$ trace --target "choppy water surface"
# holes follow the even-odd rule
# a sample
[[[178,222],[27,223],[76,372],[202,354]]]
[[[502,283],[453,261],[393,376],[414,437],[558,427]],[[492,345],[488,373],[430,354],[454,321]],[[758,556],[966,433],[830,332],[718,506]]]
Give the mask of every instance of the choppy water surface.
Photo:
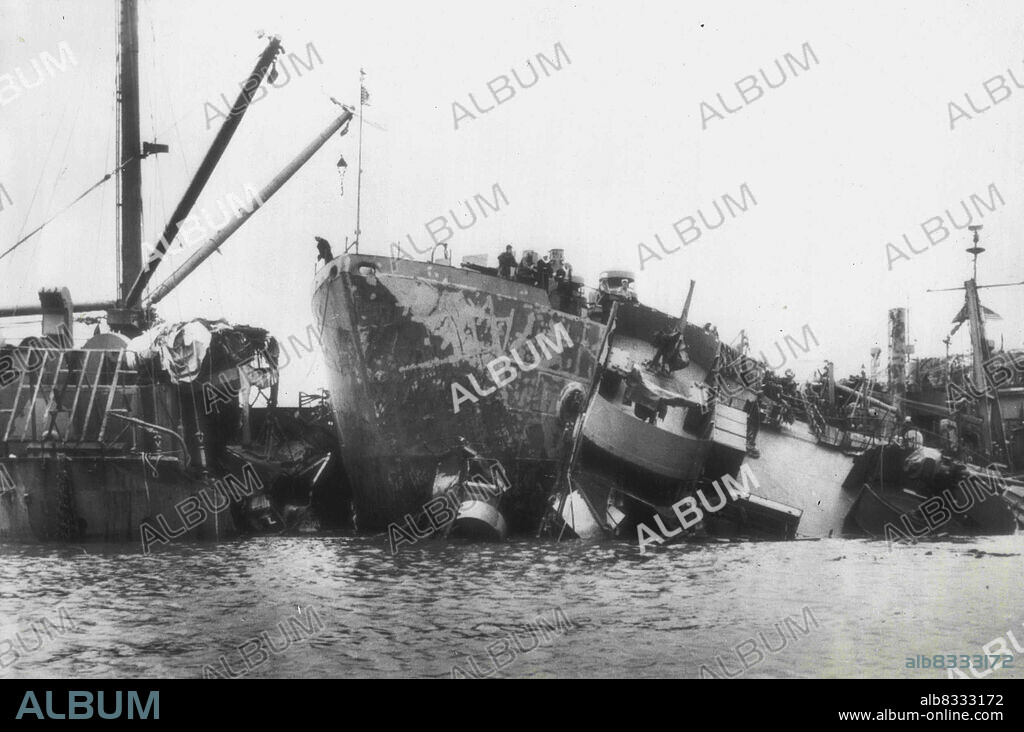
[[[236,647],[263,631],[283,645],[277,623],[311,606],[325,624],[249,673],[257,677],[450,676],[453,663],[465,666],[469,655],[483,673],[494,669],[486,650],[490,644],[504,664],[503,639],[519,640],[522,652],[495,676],[550,676],[697,677],[702,663],[721,676],[717,655],[731,674],[743,670],[734,646],[748,654],[747,677],[946,677],[946,671],[906,669],[906,656],[982,653],[981,646],[1002,635],[1015,657],[1014,668],[994,670],[989,678],[1024,678],[1024,654],[1015,652],[1007,632],[1024,648],[1024,535],[957,542],[932,542],[889,550],[883,541],[829,540],[780,543],[723,543],[659,547],[641,557],[635,544],[517,541],[499,545],[458,545],[428,540],[391,557],[384,537],[259,538],[223,544],[176,544],[144,557],[137,546],[0,546],[0,652],[19,630],[30,648],[37,645],[29,624],[47,616],[58,624],[57,605],[64,607],[78,629],[56,636],[0,672],[0,677],[197,677],[222,654],[236,671],[244,668]],[[553,624],[559,607],[575,626],[543,636],[525,628],[540,615]],[[778,652],[764,652],[764,644],[781,647],[776,622],[789,640]]]

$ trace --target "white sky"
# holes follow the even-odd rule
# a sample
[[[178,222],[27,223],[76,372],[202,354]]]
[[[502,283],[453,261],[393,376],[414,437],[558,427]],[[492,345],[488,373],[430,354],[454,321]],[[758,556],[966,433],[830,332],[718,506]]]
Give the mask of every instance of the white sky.
[[[949,321],[962,304],[960,293],[926,294],[927,287],[955,287],[970,275],[965,231],[887,271],[885,244],[906,234],[921,248],[920,223],[995,183],[1007,204],[984,217],[981,282],[1023,281],[1019,125],[1024,115],[1024,90],[1012,85],[1009,99],[950,130],[947,102],[989,104],[981,83],[1009,68],[1024,81],[1020,42],[1024,5],[1010,2],[685,2],[311,2],[141,0],[142,138],[170,144],[171,153],[144,161],[145,238],[155,241],[216,131],[206,129],[202,102],[234,97],[264,45],[256,30],[281,34],[286,49],[306,59],[305,44],[313,42],[324,62],[252,106],[198,205],[216,211],[216,201],[253,183],[262,188],[338,111],[327,96],[358,105],[360,65],[371,97],[365,132],[362,221],[364,252],[388,253],[387,243],[412,232],[422,243],[425,222],[499,182],[511,205],[452,239],[456,260],[465,254],[559,247],[591,286],[602,268],[638,268],[637,242],[670,241],[671,223],[748,183],[759,205],[639,274],[641,299],[670,312],[679,312],[689,278],[698,280],[690,319],[715,322],[725,339],[746,327],[756,353],[809,325],[821,344],[794,368],[805,376],[827,356],[845,373],[860,368],[873,345],[885,346],[886,310],[907,306],[918,355],[941,355]],[[0,108],[0,183],[15,201],[0,213],[0,249],[4,249],[113,168],[116,2],[109,0],[46,1],[0,0],[0,75],[21,67],[32,80],[31,59],[67,41],[79,64]],[[333,140],[159,308],[164,318],[215,317],[266,327],[280,338],[306,333],[317,234],[330,239],[337,254],[354,228],[357,133]],[[0,304],[35,302],[39,287],[67,285],[78,302],[114,298],[114,187],[95,192],[0,264]],[[526,60],[561,43],[573,62],[486,115],[452,128],[452,101],[487,100],[486,82],[515,66],[526,80]],[[802,59],[801,44],[809,42],[821,63],[702,131],[699,102],[740,104],[733,83],[791,53]],[[984,302],[1006,318],[989,329],[1009,347],[1024,346],[1024,291],[1007,288],[983,291]],[[308,358],[284,373],[285,396],[324,385],[318,359]],[[341,153],[350,164],[341,198],[335,163]],[[37,329],[0,324],[9,339]],[[966,328],[953,346],[967,350]]]

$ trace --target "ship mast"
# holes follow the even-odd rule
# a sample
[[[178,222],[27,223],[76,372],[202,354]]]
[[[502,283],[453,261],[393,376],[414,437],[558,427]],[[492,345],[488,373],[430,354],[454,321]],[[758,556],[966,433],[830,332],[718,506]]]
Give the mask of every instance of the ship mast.
[[[168,152],[168,145],[141,141],[139,99],[138,30],[138,0],[121,0],[118,39],[117,103],[119,112],[116,127],[119,161],[116,169],[117,205],[120,225],[117,229],[117,301],[69,305],[73,312],[106,310],[108,325],[112,331],[132,336],[148,325],[149,313],[139,307],[144,290],[213,172],[264,78],[270,72],[275,59],[282,50],[279,37],[272,36],[215,138],[166,227],[148,263],[143,267],[142,254],[142,219],[141,160],[151,155]],[[27,305],[0,309],[0,317],[47,313],[45,306]],[[110,178],[109,173],[100,183]]]
[[[142,268],[142,211],[138,47],[138,15],[137,0],[121,0],[118,84],[117,96],[119,115],[117,132],[119,141],[118,203],[120,214],[118,272],[118,300],[123,303]]]
[[[979,232],[982,226],[977,225],[968,227],[973,231],[973,246],[966,250],[972,257],[972,278],[964,283],[967,313],[970,326],[970,335],[972,347],[972,367],[975,384],[985,392],[979,400],[983,446],[985,451],[989,451],[995,443],[1005,447],[998,396],[995,392],[989,393],[987,376],[984,366],[990,355],[985,333],[983,312],[978,294],[977,275],[977,257],[986,250],[979,246]]]
[[[970,326],[970,335],[972,347],[972,370],[975,383],[985,393],[979,398],[983,451],[991,450],[994,436],[999,419],[994,419],[993,411],[998,415],[998,400],[989,395],[986,373],[984,367],[988,350],[984,329],[984,323],[975,279],[970,279],[964,283],[967,310]]]
[[[354,248],[355,252],[359,254],[359,247],[361,232],[360,224],[361,202],[362,153],[363,133],[363,108],[367,99],[367,93],[364,86],[365,72],[361,67],[360,72],[360,96],[359,119],[359,137],[357,163],[357,202],[355,236],[354,242],[351,246],[347,245],[345,251],[348,252],[350,248]]]
[[[987,250],[979,245],[979,232],[983,228],[980,224],[967,227],[973,232],[973,246],[966,250],[972,257],[972,279],[965,281],[962,288],[948,288],[944,290],[929,290],[929,293],[963,289],[965,293],[965,304],[963,314],[969,324],[972,349],[972,375],[975,385],[982,393],[978,400],[981,425],[982,452],[991,454],[994,447],[998,446],[996,457],[1004,457],[1012,471],[1014,466],[1006,437],[1002,418],[997,385],[991,385],[984,365],[991,356],[984,325],[984,309],[981,305],[978,290],[988,287],[1016,286],[1023,283],[1011,283],[991,285],[977,285],[977,258]],[[964,322],[960,316],[956,322]]]

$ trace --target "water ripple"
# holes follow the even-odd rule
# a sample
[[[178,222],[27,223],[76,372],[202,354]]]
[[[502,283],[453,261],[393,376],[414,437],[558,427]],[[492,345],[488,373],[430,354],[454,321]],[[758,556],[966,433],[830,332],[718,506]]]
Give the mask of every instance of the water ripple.
[[[236,647],[264,631],[279,639],[278,624],[312,606],[325,626],[251,671],[253,677],[449,676],[452,665],[472,657],[484,672],[494,668],[487,652],[510,638],[529,639],[528,625],[541,617],[553,624],[557,607],[573,622],[518,656],[495,675],[526,677],[696,677],[702,663],[718,672],[717,658],[731,670],[742,669],[734,647],[762,633],[772,642],[775,624],[795,621],[810,629],[745,671],[748,677],[871,676],[941,678],[946,673],[905,668],[904,658],[917,655],[980,655],[982,645],[1010,631],[1024,639],[1024,536],[927,542],[890,551],[884,541],[830,540],[777,543],[718,542],[660,547],[643,556],[627,541],[598,544],[519,540],[492,546],[425,541],[390,556],[383,537],[336,537],[264,538],[215,544],[173,544],[145,557],[133,546],[0,546],[0,652],[17,631],[28,641],[30,624],[45,617],[57,624],[57,606],[64,607],[78,626],[0,671],[5,677],[198,677],[223,654],[234,669],[244,668]],[[1024,676],[1016,667],[993,672],[1004,679]],[[809,607],[820,627],[808,626],[802,612]]]

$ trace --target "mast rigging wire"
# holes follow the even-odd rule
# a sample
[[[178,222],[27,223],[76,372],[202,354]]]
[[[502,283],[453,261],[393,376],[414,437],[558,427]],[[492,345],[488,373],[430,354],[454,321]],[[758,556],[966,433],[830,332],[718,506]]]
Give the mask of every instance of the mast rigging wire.
[[[142,156],[137,154],[107,174],[66,206],[48,219],[5,251],[0,254],[0,260],[17,249],[20,245],[39,232],[46,226],[68,210],[112,177],[122,169],[135,160]]]
[[[47,165],[56,143],[59,134],[54,134],[48,149],[41,168],[39,178],[29,203],[25,218],[25,222],[27,222],[39,193]],[[0,261],[9,253],[15,249],[26,239],[36,233],[35,231],[22,239],[9,249],[0,255]],[[67,112],[69,100],[66,100],[57,128],[58,132],[62,126]],[[24,231],[24,223],[21,230]]]

